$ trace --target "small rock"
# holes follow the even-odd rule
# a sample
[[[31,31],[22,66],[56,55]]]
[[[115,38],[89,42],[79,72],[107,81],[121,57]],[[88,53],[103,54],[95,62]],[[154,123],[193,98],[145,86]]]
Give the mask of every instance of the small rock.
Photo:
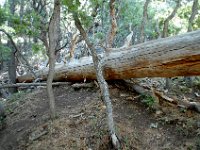
[[[120,97],[128,97],[129,95],[130,94],[124,93],[120,93]]]
[[[150,128],[158,128],[158,123],[151,123],[150,126]]]
[[[158,110],[155,112],[157,116],[162,114],[163,112],[160,110]]]

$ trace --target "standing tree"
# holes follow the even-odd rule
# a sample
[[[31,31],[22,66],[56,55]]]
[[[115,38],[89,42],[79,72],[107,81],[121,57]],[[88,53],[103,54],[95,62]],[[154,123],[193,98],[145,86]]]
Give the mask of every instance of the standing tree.
[[[198,6],[199,8],[198,0],[194,0],[193,3],[192,9],[190,17],[188,21],[188,32],[191,32],[192,31],[192,27],[195,17],[198,12]],[[192,85],[192,79],[189,77],[185,77],[185,81],[187,85],[191,87]]]
[[[176,3],[176,5],[174,9],[170,15],[165,19],[162,33],[162,38],[168,37],[168,33],[169,23],[174,17],[176,15],[177,11],[180,6],[180,4],[181,0],[177,0]],[[167,89],[169,89],[170,79],[168,78],[166,78],[166,82],[165,87]]]
[[[54,8],[53,13],[50,20],[49,27],[48,35],[49,39],[48,55],[49,59],[49,69],[47,81],[47,92],[49,100],[50,109],[50,113],[51,119],[54,119],[56,115],[55,104],[55,100],[53,91],[52,87],[52,83],[54,75],[55,63],[55,52],[58,45],[59,39],[59,35],[60,29],[59,25],[60,19],[60,0],[54,0]]]
[[[146,0],[144,5],[143,8],[143,16],[141,25],[140,30],[140,41],[139,39],[140,43],[143,43],[145,40],[145,29],[147,18],[147,14],[148,16],[147,12],[148,6],[150,2],[150,0]]]
[[[188,22],[188,32],[191,32],[193,28],[192,27],[195,17],[198,13],[198,9],[199,5],[198,0],[194,0],[193,3],[191,15]]]
[[[175,16],[179,7],[180,7],[181,0],[177,0],[176,3],[176,5],[174,9],[170,15],[165,19],[162,33],[162,38],[168,37],[168,33],[169,23]]]
[[[11,41],[8,41],[8,47],[11,49],[10,56],[8,71],[10,82],[14,84],[16,83],[16,63],[15,54],[15,50],[13,46]],[[16,2],[15,0],[10,0],[8,1],[9,3],[10,14],[14,16],[15,12]],[[10,92],[13,93],[17,92],[17,88],[10,88]],[[8,21],[8,26],[12,27],[13,25],[13,24],[11,20]]]
[[[115,12],[115,0],[110,0],[109,4],[110,8],[110,19],[111,25],[110,30],[108,36],[108,41],[107,46],[108,48],[112,48],[113,43],[115,35],[116,35],[117,29],[117,24]]]

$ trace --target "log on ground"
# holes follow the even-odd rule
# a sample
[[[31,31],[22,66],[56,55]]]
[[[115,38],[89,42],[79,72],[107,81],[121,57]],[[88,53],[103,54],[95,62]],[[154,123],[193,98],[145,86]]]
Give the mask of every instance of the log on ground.
[[[144,77],[163,77],[186,76],[195,76],[200,75],[200,30],[172,37],[164,38],[147,42],[129,47],[130,48],[120,48],[107,52],[101,54],[103,58],[102,67],[103,65],[104,76],[106,80],[117,79],[141,78]],[[56,66],[55,71],[54,81],[80,81],[91,80],[96,79],[95,68],[94,70],[93,62],[91,57],[84,57],[79,60],[75,60],[67,64],[60,65]],[[17,82],[31,82],[34,80],[34,76],[30,74],[25,75],[17,77]],[[46,81],[48,71],[48,67],[43,69],[35,72],[38,77]]]

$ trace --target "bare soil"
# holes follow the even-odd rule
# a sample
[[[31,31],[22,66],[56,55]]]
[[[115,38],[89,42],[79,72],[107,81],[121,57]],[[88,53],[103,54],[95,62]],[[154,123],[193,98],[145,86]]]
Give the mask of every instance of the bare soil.
[[[106,121],[105,107],[101,99],[99,90],[97,87],[91,88],[84,88],[77,90],[74,89],[70,86],[59,86],[54,88],[54,91],[56,99],[57,119],[52,122],[49,118],[49,110],[48,101],[46,93],[46,89],[37,89],[25,94],[21,94],[18,99],[7,101],[6,105],[7,111],[6,128],[0,131],[0,150],[90,150],[106,150],[113,149],[110,143],[107,128]],[[123,90],[114,85],[110,85],[110,90],[113,106],[114,120],[116,124],[116,130],[122,146],[122,150],[200,150],[200,115],[193,111],[189,111],[182,110],[171,104],[164,102],[162,104],[161,110],[156,112],[142,102],[142,97],[125,89]]]

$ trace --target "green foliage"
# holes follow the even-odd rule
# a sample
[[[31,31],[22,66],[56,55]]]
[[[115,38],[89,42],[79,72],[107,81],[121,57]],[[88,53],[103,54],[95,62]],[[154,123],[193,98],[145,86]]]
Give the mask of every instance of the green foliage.
[[[194,21],[193,25],[193,29],[196,30],[200,28],[200,15],[197,15],[196,19]]]
[[[82,9],[81,4],[79,0],[74,0],[70,1],[68,0],[64,0],[62,1],[65,6],[67,6],[69,14],[70,13],[74,13],[78,14],[79,17],[83,26],[87,28],[91,26],[93,21],[93,17],[90,14],[89,12],[88,14],[89,10],[89,9],[91,5],[90,4],[87,8],[83,8]],[[95,3],[95,1],[93,0],[94,5]]]
[[[155,103],[155,100],[152,96],[148,95],[142,95],[141,99],[142,97],[142,102],[144,102],[148,107],[152,107]]]
[[[185,5],[187,6],[181,7],[180,10],[179,8],[177,13],[178,15],[181,19],[189,19],[189,18],[191,14],[191,6]]]
[[[19,92],[14,94],[10,97],[9,98],[8,100],[11,102],[17,102],[21,100],[22,100],[22,99],[27,93],[28,92],[20,91]]]
[[[39,52],[44,50],[44,46],[41,44],[39,44],[33,43],[32,46],[33,53],[35,54],[39,53]]]
[[[0,7],[0,26],[4,24],[4,23],[7,19],[7,12],[6,14],[5,9],[1,8],[1,5]]]
[[[86,15],[88,14],[84,11],[77,11],[79,12],[79,16],[81,20],[82,25],[87,28],[91,26],[93,21],[93,17],[89,15]]]
[[[10,21],[12,22],[13,27],[15,30],[16,34],[23,34],[31,36],[35,36],[38,35],[41,23],[40,22],[40,16],[37,14],[33,12],[25,15],[24,16],[23,20],[20,20],[20,17],[16,15],[11,17]]]
[[[4,61],[8,60],[10,55],[11,49],[8,47],[1,44],[0,45],[0,61]]]
[[[95,32],[95,36],[94,34],[95,38],[100,39],[102,40],[105,36],[105,34],[101,32],[97,32],[96,34]]]
[[[133,26],[137,26],[140,25],[142,17],[143,9],[141,6],[144,4],[140,1],[140,2],[129,0],[125,0],[125,2],[124,0],[122,4],[121,2],[120,17],[121,17],[120,20],[123,21],[118,24],[121,26],[126,26],[130,24],[130,22]]]
[[[62,0],[62,3],[67,6],[70,12],[77,12],[78,8],[79,8],[81,3],[80,4],[79,0],[69,0],[71,1],[67,0]]]

